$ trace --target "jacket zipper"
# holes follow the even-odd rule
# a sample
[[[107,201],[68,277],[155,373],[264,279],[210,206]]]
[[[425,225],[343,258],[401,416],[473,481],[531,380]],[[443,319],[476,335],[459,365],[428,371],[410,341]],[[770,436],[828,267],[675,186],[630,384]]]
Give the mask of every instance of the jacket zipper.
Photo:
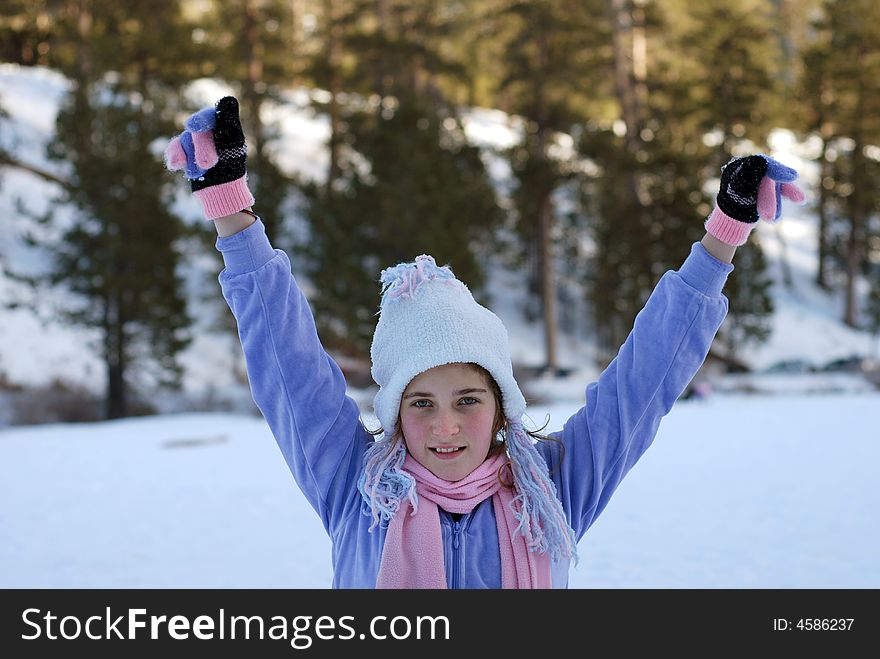
[[[453,551],[451,559],[452,561],[452,583],[450,588],[454,589],[459,588],[458,577],[459,553],[460,543],[461,521],[453,521]]]

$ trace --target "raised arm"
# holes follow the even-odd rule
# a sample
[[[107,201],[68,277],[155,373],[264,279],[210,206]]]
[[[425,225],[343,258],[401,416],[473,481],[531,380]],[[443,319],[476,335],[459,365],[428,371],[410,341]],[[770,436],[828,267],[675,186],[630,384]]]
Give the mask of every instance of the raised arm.
[[[235,97],[223,97],[216,105],[193,114],[186,122],[186,131],[171,141],[166,151],[166,163],[171,170],[184,170],[207,220],[213,220],[218,236],[216,246],[223,256],[225,267],[219,277],[224,296],[237,321],[253,397],[265,417],[295,479],[331,534],[335,521],[347,515],[360,501],[356,488],[361,456],[370,438],[360,422],[357,404],[347,396],[344,375],[319,341],[309,305],[294,279],[287,254],[270,246],[263,224],[250,210],[254,200],[247,183],[246,146]]]
[[[586,386],[584,405],[566,421],[562,431],[556,434],[566,448],[560,468],[551,468],[561,500],[578,538],[584,534],[605,507],[622,479],[653,441],[661,420],[670,410],[703,363],[716,333],[727,313],[729,301],[720,292],[733,266],[712,256],[701,243],[695,242],[687,259],[677,271],[668,271],[662,276],[645,305],[635,319],[633,328],[613,360],[595,381]],[[559,465],[559,453],[552,442],[542,442],[540,447],[552,467]]]
[[[733,267],[731,262],[737,246],[744,244],[759,218],[774,221],[780,217],[782,196],[800,202],[804,196],[793,183],[797,173],[765,155],[758,155],[732,160],[722,170],[721,184],[713,212],[705,223],[707,233],[701,241],[692,245],[691,252],[679,270],[665,272],[635,320],[634,327],[612,362],[586,390],[586,404],[569,419],[559,435],[566,449],[561,469],[551,470],[564,505],[579,538],[589,527],[605,507],[623,477],[652,443],[662,418],[666,415],[704,362],[712,342],[728,310],[728,301],[721,290]],[[541,446],[548,461],[559,460],[550,442]]]
[[[226,267],[219,276],[223,294],[236,319],[253,398],[263,414],[295,479],[329,532],[361,503],[356,487],[363,455],[371,438],[361,424],[357,405],[346,393],[346,384],[342,371],[320,343],[309,304],[297,285],[287,254],[270,246],[262,221],[256,219],[244,229],[226,237],[218,237],[216,246],[223,256]]]

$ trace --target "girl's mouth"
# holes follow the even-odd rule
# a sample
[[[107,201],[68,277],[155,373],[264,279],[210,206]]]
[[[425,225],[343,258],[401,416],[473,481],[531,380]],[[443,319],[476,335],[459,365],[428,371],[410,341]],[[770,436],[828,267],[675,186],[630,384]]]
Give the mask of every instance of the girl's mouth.
[[[465,447],[434,447],[429,449],[434,456],[442,460],[447,460],[457,458],[465,449]]]

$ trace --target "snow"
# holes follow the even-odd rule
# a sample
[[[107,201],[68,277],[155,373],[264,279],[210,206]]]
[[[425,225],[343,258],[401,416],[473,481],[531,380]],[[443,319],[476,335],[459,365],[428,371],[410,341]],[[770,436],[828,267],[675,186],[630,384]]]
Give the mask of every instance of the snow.
[[[880,435],[870,424],[880,410],[880,393],[863,377],[846,373],[762,374],[773,363],[796,358],[820,365],[835,358],[874,354],[875,338],[841,324],[843,293],[828,294],[815,287],[815,215],[809,204],[787,207],[780,223],[759,225],[757,233],[768,259],[776,307],[768,343],[750,347],[742,357],[756,372],[712,378],[707,400],[681,400],[661,425],[655,444],[627,477],[605,511],[580,544],[581,565],[571,572],[572,587],[842,587],[880,587],[876,486],[872,485]],[[330,545],[322,526],[293,481],[267,427],[251,401],[236,336],[216,330],[218,315],[228,314],[216,278],[222,262],[196,242],[187,245],[182,270],[192,310],[195,341],[182,355],[184,393],[152,396],[162,415],[104,423],[6,427],[9,413],[0,394],[0,587],[327,587],[331,581]],[[72,301],[63,289],[31,291],[8,276],[10,271],[35,273],[50,265],[52,256],[22,241],[32,231],[50,238],[72,217],[65,208],[52,227],[40,227],[17,207],[18,200],[34,213],[44,212],[60,187],[29,172],[0,166],[0,315],[0,382],[39,387],[58,379],[101,393],[106,375],[94,349],[98,335],[63,322],[57,310]],[[55,116],[69,85],[63,77],[46,69],[0,64],[0,103],[6,111],[0,143],[24,163],[64,178],[65,165],[47,160],[44,147],[53,137]],[[279,164],[289,172],[320,182],[326,167],[327,121],[308,105],[321,91],[296,89],[264,108],[264,121],[281,137]],[[566,378],[537,378],[521,383],[531,401],[532,425],[554,431],[582,404],[584,385],[598,376],[588,323],[582,321],[579,335],[560,335],[558,349],[561,365],[574,368]],[[523,289],[522,276],[493,260],[488,275],[491,306],[507,325],[516,366],[537,367],[544,360],[541,324],[524,322],[516,293]],[[471,109],[464,113],[465,134],[480,146],[494,182],[503,190],[509,185],[510,168],[498,153],[513,144],[523,125],[497,110]],[[789,131],[777,130],[771,144],[774,156],[799,170],[809,202],[817,184],[810,139],[800,144]],[[231,90],[222,80],[196,80],[185,93],[194,106],[206,105]],[[190,224],[201,222],[198,206],[182,184],[176,188],[175,209]],[[371,414],[372,389],[349,389],[370,427],[377,426]],[[237,414],[193,413],[194,404],[221,400]],[[35,299],[37,310],[2,306]],[[793,285],[785,285],[786,262]]]
[[[58,235],[60,225],[70,221],[70,212],[60,212],[52,234],[16,209],[18,199],[33,213],[45,213],[49,199],[59,194],[58,186],[28,172],[4,166],[0,170],[0,211],[6,219],[0,238],[0,304],[37,298],[38,314],[24,308],[5,312],[0,332],[0,373],[13,382],[36,386],[60,379],[101,393],[105,370],[89,344],[95,342],[95,334],[63,322],[56,311],[71,301],[64,290],[42,290],[36,295],[7,276],[7,270],[32,273],[46,269],[51,256],[22,242],[29,232],[44,236]],[[739,357],[752,368],[759,371],[781,360],[805,358],[818,365],[844,356],[876,354],[877,340],[868,333],[841,324],[843,292],[828,294],[814,286],[816,217],[809,203],[803,206],[786,205],[784,218],[773,226],[762,222],[754,239],[761,241],[769,262],[776,310],[771,320],[772,332],[766,344],[749,346]],[[184,392],[195,398],[209,391],[226,391],[230,397],[242,393],[242,384],[234,375],[241,370],[242,357],[234,339],[216,335],[208,320],[224,312],[216,278],[222,264],[216,254],[199,253],[203,246],[192,244],[181,267],[188,285],[196,340],[179,358],[184,365]],[[69,85],[61,75],[43,68],[0,64],[0,102],[10,115],[2,143],[26,163],[63,176],[65,167],[45,158],[45,145],[52,139],[55,115]],[[289,173],[320,182],[326,167],[327,117],[316,114],[309,101],[320,96],[320,90],[293,89],[281,94],[281,102],[266,103],[263,118],[271,132],[279,134],[279,164]],[[516,291],[523,289],[522,274],[503,267],[499,260],[491,257],[487,288],[492,307],[509,328],[514,363],[534,367],[543,361],[543,333],[541,325],[524,321]],[[509,187],[510,169],[500,152],[514,144],[523,129],[521,120],[492,109],[464,108],[463,122],[467,138],[480,146],[493,180],[501,191]],[[574,376],[583,380],[596,378],[595,353],[583,303],[578,302],[579,334],[558,336],[559,364],[575,370]],[[772,154],[801,173],[801,182],[811,201],[817,182],[813,141],[798,142],[790,131],[776,130],[771,139]],[[232,90],[226,82],[203,78],[186,87],[185,96],[193,106],[206,105]],[[188,223],[200,224],[199,207],[183,184],[177,187],[174,208]],[[787,262],[792,276],[792,288],[785,286],[783,262]],[[294,263],[294,270],[308,293],[308,282]],[[301,218],[292,216],[287,221],[292,231]],[[862,279],[857,289],[863,297],[868,290]],[[560,149],[566,148],[565,136],[558,136]]]
[[[331,582],[330,542],[318,518],[294,482],[262,418],[223,414],[178,414],[99,423],[19,427],[0,432],[0,588],[90,587],[128,588],[328,588]],[[678,402],[662,423],[653,445],[625,478],[606,509],[579,543],[580,564],[570,572],[571,588],[880,588],[880,531],[875,466],[880,458],[880,438],[872,422],[880,408],[880,394],[863,394],[757,397],[733,394]],[[550,415],[552,431],[579,407],[577,402],[531,407],[533,424]]]

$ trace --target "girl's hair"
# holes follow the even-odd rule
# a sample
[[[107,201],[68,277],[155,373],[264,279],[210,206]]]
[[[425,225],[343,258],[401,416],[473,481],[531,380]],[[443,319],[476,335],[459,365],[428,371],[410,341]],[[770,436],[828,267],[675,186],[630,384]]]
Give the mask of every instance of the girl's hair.
[[[402,434],[400,417],[398,412],[395,434],[383,441],[376,441],[368,448],[365,460],[365,468],[361,478],[361,485],[373,492],[371,509],[370,513],[373,520],[372,528],[385,519],[389,519],[396,511],[402,493],[409,493],[411,504],[415,493],[412,477],[401,470],[406,451],[400,449],[404,439]],[[506,451],[508,425],[503,412],[503,402],[501,390],[488,370],[475,363],[465,363],[480,374],[492,392],[496,403],[496,411],[492,431],[493,441],[487,455],[487,459]],[[559,461],[551,472],[559,468],[564,451],[564,445],[558,439],[540,434],[549,422],[549,418],[538,431],[525,431],[527,435],[537,440],[554,442],[559,448],[560,454]],[[514,486],[513,471],[509,458],[500,469],[498,475],[501,485],[509,489]],[[376,430],[366,430],[371,435],[375,437],[385,434],[385,430],[381,427]],[[387,476],[389,467],[394,477],[379,482],[383,473]]]

